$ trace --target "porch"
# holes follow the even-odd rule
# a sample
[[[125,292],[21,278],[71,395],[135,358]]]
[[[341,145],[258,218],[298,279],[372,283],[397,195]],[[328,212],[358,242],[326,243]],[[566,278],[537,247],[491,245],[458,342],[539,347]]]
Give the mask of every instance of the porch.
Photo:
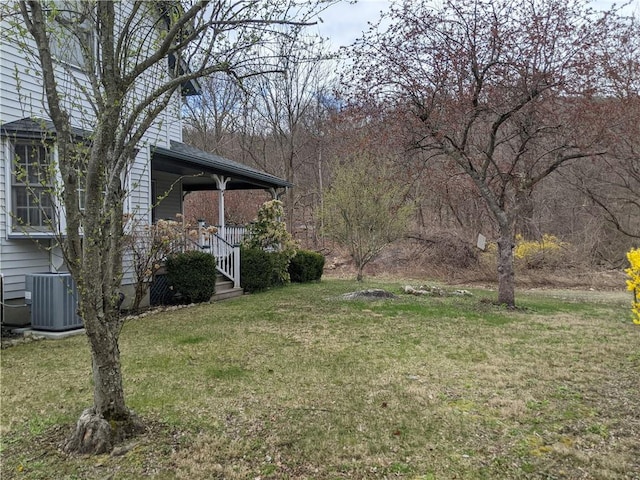
[[[241,296],[243,292],[240,282],[240,245],[249,233],[248,229],[244,226],[228,226],[222,225],[208,226],[203,222],[199,222],[198,229],[198,238],[187,243],[184,250],[194,250],[206,252],[214,256],[218,273],[216,280],[216,286],[212,301],[217,301]],[[216,233],[209,233],[209,227],[216,228]]]
[[[214,233],[204,221],[200,221],[192,235],[185,239],[182,250],[197,250],[209,253],[215,257],[219,275],[213,300],[227,298],[242,294],[240,274],[241,259],[239,245],[248,233],[244,226],[225,225],[225,192],[232,190],[264,190],[270,193],[272,198],[279,198],[292,184],[282,179],[264,172],[216,155],[208,153],[179,142],[171,141],[171,148],[152,147],[151,175],[152,221],[175,218],[176,214],[183,214],[183,205],[185,196],[192,192],[203,191],[217,191],[217,222]]]

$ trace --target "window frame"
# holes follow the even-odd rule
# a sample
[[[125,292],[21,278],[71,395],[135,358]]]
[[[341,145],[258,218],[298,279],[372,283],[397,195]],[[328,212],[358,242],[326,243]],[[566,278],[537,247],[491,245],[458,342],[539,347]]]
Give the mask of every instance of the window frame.
[[[58,15],[64,18],[66,22],[73,24],[74,26],[70,28],[66,26],[56,18],[53,22],[61,32],[67,34],[63,36],[51,35],[49,43],[53,59],[57,62],[86,73],[92,66],[86,64],[86,59],[83,52],[83,44],[88,45],[95,56],[97,38],[95,30],[95,26],[90,18],[85,18],[82,23],[78,23],[76,18],[69,18],[65,17],[65,12],[69,15],[69,7],[78,2],[74,0],[56,0],[54,3],[59,11]],[[79,33],[82,37],[81,39],[75,33]]]
[[[51,167],[55,168],[57,156],[57,147],[54,141],[17,136],[12,138],[4,138],[3,150],[7,159],[5,174],[6,181],[5,186],[7,193],[5,200],[8,204],[6,208],[6,230],[9,237],[51,238],[56,236],[60,220],[60,211],[54,191],[56,182],[57,170],[53,177],[46,179],[46,183],[36,182],[25,182],[18,179],[16,160],[19,147],[33,147],[42,148],[48,162],[44,164],[38,158],[39,169],[45,168],[45,172],[52,172]],[[42,217],[40,224],[35,226],[28,223],[21,223],[16,219],[21,218],[18,214],[18,208],[37,209],[40,216],[45,215],[43,208],[50,209],[49,223]],[[16,193],[19,189],[24,190],[28,198],[32,198],[34,191],[40,191],[42,195],[49,195],[49,206],[42,207],[37,203],[19,207]]]
[[[4,169],[4,205],[0,205],[0,215],[4,214],[4,237],[8,239],[30,238],[35,239],[51,239],[66,235],[66,210],[59,194],[59,189],[62,185],[62,179],[59,168],[59,155],[58,144],[55,136],[33,136],[28,131],[9,134],[0,134],[0,169]],[[25,144],[46,146],[51,167],[51,178],[45,187],[39,185],[35,188],[51,188],[51,207],[53,215],[53,219],[50,225],[32,227],[28,224],[16,224],[17,208],[14,192],[14,186],[19,187],[21,182],[15,181],[15,160],[16,144]],[[78,193],[79,210],[84,214],[85,207],[84,203],[86,188],[85,180],[83,177],[77,188]],[[132,188],[130,177],[125,170],[121,177],[122,186],[128,191]],[[124,213],[131,213],[131,195],[126,195],[124,206]],[[140,150],[136,149],[133,154],[135,158]],[[24,184],[28,192],[29,186]]]

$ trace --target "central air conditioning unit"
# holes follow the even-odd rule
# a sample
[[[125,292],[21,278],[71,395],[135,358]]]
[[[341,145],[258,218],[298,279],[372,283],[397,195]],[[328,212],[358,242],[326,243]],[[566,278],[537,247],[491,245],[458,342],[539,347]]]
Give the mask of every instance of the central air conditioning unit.
[[[78,295],[76,285],[69,273],[36,273],[26,275],[25,303],[31,307],[31,327],[36,330],[61,331],[83,328],[83,322],[77,313]]]

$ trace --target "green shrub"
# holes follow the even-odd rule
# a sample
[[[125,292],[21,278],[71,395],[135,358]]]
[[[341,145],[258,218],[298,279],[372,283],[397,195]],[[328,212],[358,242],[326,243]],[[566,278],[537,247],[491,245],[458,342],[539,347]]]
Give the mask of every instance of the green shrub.
[[[170,284],[177,293],[181,295],[184,301],[188,303],[199,303],[209,301],[215,290],[216,274],[217,276],[215,259],[212,255],[199,251],[191,251],[170,256],[166,262],[167,275]]]
[[[260,248],[253,248],[245,246],[241,246],[241,285],[244,290],[251,293],[267,289],[273,285],[274,273],[274,254],[265,251]]]
[[[272,277],[268,286],[288,284],[290,281],[288,268],[291,258],[296,254],[297,246],[291,235],[287,230],[285,223],[280,220],[284,215],[283,203],[278,200],[273,200],[264,203],[258,211],[257,219],[249,226],[249,234],[244,243],[245,248],[258,248],[270,253],[272,262]]]
[[[243,245],[241,248],[241,285],[244,290],[250,293],[264,290],[274,286],[286,285],[289,281],[288,266],[290,262],[290,257],[289,252],[265,251],[261,248],[254,248]]]
[[[324,256],[317,252],[306,250],[298,250],[296,254],[291,260],[288,269],[291,281],[298,283],[306,283],[320,280],[322,275],[325,261]]]
[[[290,283],[289,270],[289,266],[291,259],[291,255],[295,252],[287,251],[275,251],[273,252],[268,252],[272,260],[272,273],[271,286],[281,286]]]

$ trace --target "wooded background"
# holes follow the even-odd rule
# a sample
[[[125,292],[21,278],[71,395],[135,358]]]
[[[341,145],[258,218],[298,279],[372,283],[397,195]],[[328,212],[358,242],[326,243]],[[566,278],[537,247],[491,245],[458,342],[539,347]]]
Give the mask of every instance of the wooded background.
[[[389,28],[372,27],[352,48],[342,51],[339,59],[320,41],[303,51],[283,42],[282,73],[236,82],[222,76],[203,80],[203,96],[191,97],[186,108],[185,141],[200,148],[262,169],[295,183],[284,199],[288,227],[302,246],[327,252],[335,251],[323,232],[323,199],[338,167],[364,151],[392,173],[381,181],[406,186],[403,200],[414,207],[407,234],[434,264],[472,268],[479,261],[476,238],[481,233],[494,243],[501,229],[472,172],[480,172],[489,147],[493,155],[483,181],[513,222],[512,237],[540,242],[546,233],[562,243],[562,266],[620,268],[626,264],[625,253],[640,241],[640,39],[637,18],[590,12],[583,2],[505,2],[445,2],[437,12],[426,1],[394,6],[384,15]],[[251,222],[258,205],[269,197],[260,193],[226,192],[227,223]],[[191,219],[202,218],[217,223],[216,193],[205,192],[187,195],[186,210]],[[464,162],[477,163],[466,172]],[[486,148],[493,131],[494,144]]]

